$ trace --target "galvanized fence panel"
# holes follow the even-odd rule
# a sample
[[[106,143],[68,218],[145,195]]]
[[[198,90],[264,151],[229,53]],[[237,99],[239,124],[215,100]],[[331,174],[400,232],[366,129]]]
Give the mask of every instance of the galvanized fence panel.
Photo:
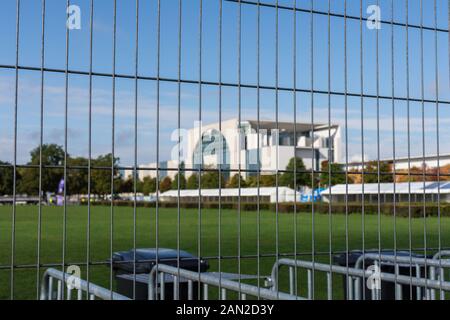
[[[375,285],[393,283],[396,299],[444,299],[448,297],[448,228],[450,176],[447,139],[448,107],[450,103],[449,32],[450,2],[442,0],[421,1],[313,1],[174,0],[96,1],[4,0],[0,26],[4,51],[0,56],[2,122],[0,155],[1,213],[0,298],[72,299],[73,290],[78,290],[78,299],[138,299],[140,282],[148,283],[148,299],[165,299],[168,279],[172,284],[174,299],[180,298],[180,290],[187,282],[189,298],[324,299],[381,299],[384,287],[372,290],[370,298],[361,287],[376,275]],[[118,292],[114,252],[132,248],[131,262],[131,290],[128,297]],[[154,265],[142,278],[137,248],[155,247]],[[198,256],[196,271],[183,268],[183,249]],[[175,265],[170,265],[160,256],[166,247],[176,250]],[[56,177],[63,181],[55,195],[49,194]],[[73,266],[78,270],[78,287],[71,286]],[[210,261],[212,273],[201,272],[204,260]],[[280,277],[281,266],[288,266],[288,274]],[[235,129],[232,142],[226,130]],[[61,210],[52,207],[55,196]],[[357,249],[361,257],[351,262]]]

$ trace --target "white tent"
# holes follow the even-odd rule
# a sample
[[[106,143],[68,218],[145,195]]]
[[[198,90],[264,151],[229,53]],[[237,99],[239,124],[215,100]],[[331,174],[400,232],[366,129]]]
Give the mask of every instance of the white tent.
[[[163,202],[171,202],[176,201],[178,197],[183,198],[198,199],[200,193],[202,198],[208,201],[213,201],[220,196],[223,200],[229,198],[249,198],[255,200],[255,203],[259,195],[260,199],[266,199],[273,203],[277,203],[277,188],[278,190],[278,202],[293,202],[296,195],[297,197],[301,194],[287,187],[263,187],[259,188],[234,188],[230,189],[224,188],[220,189],[182,190],[172,190],[161,194],[160,199]]]
[[[379,194],[384,199],[390,199],[395,195],[401,201],[422,201],[424,196],[429,201],[437,201],[439,194],[442,201],[450,201],[450,182],[446,181],[442,182],[437,182],[385,183],[350,184],[346,185],[345,184],[337,185],[323,191],[321,194],[325,201],[330,201],[330,195],[332,199],[338,201],[344,201],[346,196],[348,196],[349,201],[359,201],[363,195],[366,200],[370,200],[377,199]]]

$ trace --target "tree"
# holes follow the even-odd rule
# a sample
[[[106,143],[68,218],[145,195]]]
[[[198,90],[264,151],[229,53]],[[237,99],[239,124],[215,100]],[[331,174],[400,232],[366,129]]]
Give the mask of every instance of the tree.
[[[165,177],[160,183],[159,191],[162,193],[163,193],[170,190],[172,185],[172,181],[170,177]]]
[[[145,195],[148,195],[156,192],[156,178],[146,177],[143,179],[142,186],[143,184],[142,191]]]
[[[0,167],[0,196],[5,195],[11,195],[13,192],[13,187],[14,179],[13,175],[14,171],[13,167],[9,163],[0,161],[0,165],[3,166],[3,167]],[[10,166],[12,167],[4,167],[5,166]],[[16,175],[16,179],[18,178]]]
[[[321,186],[327,186],[327,187],[346,183],[346,177],[344,169],[342,165],[335,163],[331,163],[330,165],[328,161],[323,161],[321,167],[320,182]],[[330,181],[330,176],[329,174],[331,170],[331,179]],[[349,183],[351,182],[349,178]],[[330,184],[331,181],[331,186]]]
[[[70,169],[67,173],[67,182],[65,186],[66,187],[66,191],[68,195],[79,195],[88,193],[88,170],[84,169]],[[68,158],[68,165],[74,167],[88,167],[88,160],[85,158],[79,157],[77,158]]]
[[[263,187],[275,187],[276,185],[276,175],[262,175],[260,178],[260,186]]]
[[[244,178],[238,174],[235,174],[229,181],[227,185],[227,188],[239,188],[239,185],[241,188],[245,188],[248,186],[246,180],[242,179]],[[240,178],[240,182],[239,181]],[[240,185],[238,184],[240,183]]]
[[[276,175],[260,175],[259,180],[259,186],[262,187],[275,187],[276,185]],[[245,182],[246,186],[247,187],[251,187],[255,188],[258,187],[258,176],[252,175],[254,176],[249,176]]]
[[[201,180],[201,185],[203,189],[215,189],[219,188],[219,172],[217,171],[210,171],[203,174]],[[222,174],[220,183],[222,188],[226,187],[225,186],[225,179]]]
[[[391,174],[385,174],[388,173],[392,173],[392,169],[390,164],[386,162],[380,162],[380,168],[379,166],[380,176],[378,180],[378,161],[372,161],[367,163],[365,168],[364,171],[364,183],[389,183],[393,182],[393,175]]]
[[[306,169],[302,159],[297,157],[291,159],[288,164],[286,168],[286,172],[281,175],[279,183],[280,186],[287,186],[291,188],[298,188],[302,186],[306,186],[311,185],[311,175],[305,171]]]
[[[25,169],[21,169],[20,173],[22,177],[18,188],[20,193],[25,193],[29,195],[39,195],[39,182],[41,179],[42,185],[42,192],[56,192],[60,181],[63,177],[63,169],[43,168],[41,178],[40,175],[40,170],[36,168],[29,168]],[[34,149],[30,152],[31,160],[28,164],[29,165],[58,166],[63,165],[65,153],[62,147],[55,144],[43,144],[42,148],[38,147]],[[41,150],[42,152],[42,164],[41,161]]]
[[[187,182],[184,174],[182,172],[180,176],[179,177],[178,172],[175,176],[174,180],[172,182],[172,187],[171,185],[172,190],[178,190],[178,187],[181,191],[182,190],[186,189],[186,186]],[[178,182],[180,182],[180,186],[178,186]]]
[[[198,174],[195,173],[188,177],[186,188],[190,190],[194,190],[199,188],[198,178]]]
[[[132,176],[130,176],[125,179],[122,179],[119,186],[119,193],[132,193],[134,190],[134,184],[133,180],[134,180]]]
[[[96,194],[102,196],[106,195],[111,194],[111,170],[98,169],[94,170],[91,170],[91,191]],[[112,154],[108,154],[106,155],[102,155],[91,161],[91,165],[95,167],[106,167],[110,168],[113,163],[113,172],[115,179],[119,179],[118,174],[117,166],[119,158],[115,158],[113,162]]]

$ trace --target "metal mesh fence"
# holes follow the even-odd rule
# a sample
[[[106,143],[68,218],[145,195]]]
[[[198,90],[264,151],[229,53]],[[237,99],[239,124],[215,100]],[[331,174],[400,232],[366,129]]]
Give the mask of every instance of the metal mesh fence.
[[[62,1],[3,0],[0,16],[0,99],[1,113],[0,179],[0,299],[71,298],[71,290],[64,290],[64,284],[75,276],[84,279],[79,288],[79,299],[126,299],[117,281],[121,264],[130,266],[128,298],[142,298],[139,285],[152,283],[145,298],[164,299],[172,282],[174,298],[180,298],[182,285],[187,284],[189,298],[330,299],[381,299],[391,293],[398,299],[446,299],[449,286],[446,255],[450,208],[450,150],[447,144],[450,96],[449,47],[449,1],[440,0],[353,0],[327,1],[154,0]],[[185,250],[198,257],[190,271],[184,270]],[[382,286],[368,292],[363,285],[376,274]],[[154,248],[153,261],[143,261],[141,248]],[[131,256],[117,264],[115,253],[130,250]],[[172,266],[167,266],[166,248],[173,249]],[[139,271],[142,262],[155,267],[145,272]],[[202,271],[207,260],[211,272]],[[281,266],[287,266],[289,272],[283,275]]]

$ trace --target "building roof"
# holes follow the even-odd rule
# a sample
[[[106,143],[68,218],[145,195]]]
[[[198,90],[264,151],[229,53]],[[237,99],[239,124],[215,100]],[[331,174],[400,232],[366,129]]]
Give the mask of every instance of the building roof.
[[[184,190],[180,190],[180,197],[199,197],[199,192],[200,190],[203,197],[218,197],[220,193],[221,197],[227,197],[248,196],[258,196],[258,188],[231,188],[229,189],[225,188],[221,188],[219,194],[219,189]],[[275,195],[277,191],[277,187],[260,187],[259,190],[259,196],[270,196]],[[278,194],[293,194],[296,192],[294,190],[287,187],[278,187]],[[171,190],[161,194],[161,197],[178,197],[178,190]]]
[[[432,155],[420,156],[400,157],[396,157],[395,160],[392,158],[387,158],[381,159],[379,160],[382,163],[388,163],[392,164],[395,162],[396,164],[406,162],[406,163],[410,162],[425,161],[450,160],[450,154],[439,154],[439,156],[437,155]],[[362,166],[363,162],[361,161],[353,161],[355,162],[350,162],[349,161],[348,166]],[[364,163],[366,165],[371,162],[377,162],[379,161],[377,159],[373,159],[369,160],[365,160]],[[346,163],[342,163],[340,164],[346,165]]]
[[[331,195],[347,195],[363,194],[410,194],[408,193],[415,194],[450,194],[450,182],[447,181],[443,182],[425,182],[425,188],[423,182],[399,183],[374,183],[341,185],[337,185],[323,191],[321,194],[325,196],[331,193]]]
[[[274,121],[260,120],[259,123],[259,127],[262,131],[264,129],[269,130],[274,129],[278,126],[279,130],[285,130],[291,132],[295,131],[299,132],[311,131],[312,127],[311,123],[279,122]],[[322,124],[316,123],[314,126],[314,130],[318,131],[320,130],[327,129],[330,127],[326,124]],[[242,122],[248,122],[254,128],[258,128],[258,120],[246,120]],[[340,126],[332,124],[331,127],[335,127],[337,128]]]

